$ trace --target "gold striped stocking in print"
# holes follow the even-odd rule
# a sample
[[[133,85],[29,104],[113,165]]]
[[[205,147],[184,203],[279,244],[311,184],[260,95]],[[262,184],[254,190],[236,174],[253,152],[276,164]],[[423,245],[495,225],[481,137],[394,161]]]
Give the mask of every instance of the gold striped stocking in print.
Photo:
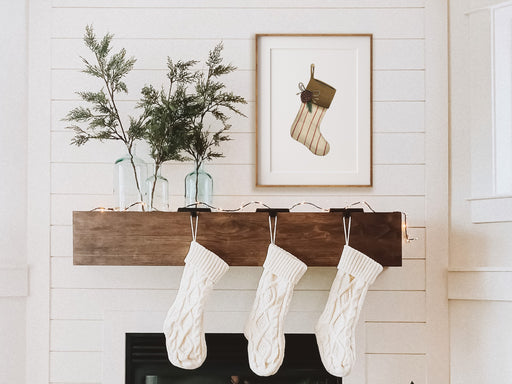
[[[328,154],[330,149],[330,145],[323,136],[320,131],[320,124],[327,110],[328,109],[313,103],[311,105],[311,111],[307,108],[307,103],[301,103],[301,106],[293,123],[290,131],[291,137],[306,147],[314,154],[320,156],[324,156]]]

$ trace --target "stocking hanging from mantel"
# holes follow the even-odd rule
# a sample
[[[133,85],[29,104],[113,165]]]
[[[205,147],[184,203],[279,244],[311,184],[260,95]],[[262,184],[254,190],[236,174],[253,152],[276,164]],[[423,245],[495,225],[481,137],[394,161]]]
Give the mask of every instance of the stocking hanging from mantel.
[[[338,265],[338,271],[332,285],[325,308],[316,325],[315,331],[321,359],[327,371],[334,376],[341,377],[348,375],[355,361],[356,354],[355,335],[355,329],[369,287],[383,270],[382,265],[348,245],[349,241],[351,218],[348,219],[348,231],[344,217],[343,222],[346,242]]]
[[[177,367],[185,369],[194,369],[200,367],[206,358],[207,352],[203,324],[204,304],[213,287],[230,268],[221,258],[198,243],[196,241],[198,217],[194,228],[191,216],[192,236],[193,240],[185,260],[185,266],[176,299],[167,314],[163,327],[169,361]]]
[[[307,267],[305,263],[275,244],[277,217],[274,222],[274,231],[272,231],[271,218],[269,217],[271,240],[263,266],[264,270],[259,282],[254,303],[243,333],[248,341],[248,350],[249,364],[252,371],[260,376],[270,376],[277,372],[283,361],[284,357],[285,341],[283,328],[285,316],[288,312],[294,288],[306,271]]]

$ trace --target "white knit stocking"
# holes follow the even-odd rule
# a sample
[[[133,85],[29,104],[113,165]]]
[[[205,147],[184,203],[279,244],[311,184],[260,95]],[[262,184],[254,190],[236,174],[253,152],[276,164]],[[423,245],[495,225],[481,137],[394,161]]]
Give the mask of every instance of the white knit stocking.
[[[245,336],[248,340],[248,347],[249,365],[253,372],[261,376],[267,376],[275,374],[281,365],[284,357],[285,340],[283,330],[283,323],[288,310],[294,287],[306,271],[308,266],[291,254],[274,244],[270,244],[268,250],[266,259],[263,266],[264,270],[257,289],[255,301],[244,331]]]
[[[220,280],[229,267],[224,261],[215,254],[193,240],[185,260],[185,266],[177,296],[166,317],[163,328],[166,339],[166,343],[169,361],[175,366],[186,369],[195,369],[202,365],[206,357],[207,352],[203,326],[203,315],[205,301],[214,284]]]
[[[326,369],[330,374],[340,377],[348,375],[355,361],[355,328],[369,287],[384,268],[381,265],[367,256],[345,244],[338,266],[338,271],[331,288],[325,308],[316,326],[316,336],[321,358]]]

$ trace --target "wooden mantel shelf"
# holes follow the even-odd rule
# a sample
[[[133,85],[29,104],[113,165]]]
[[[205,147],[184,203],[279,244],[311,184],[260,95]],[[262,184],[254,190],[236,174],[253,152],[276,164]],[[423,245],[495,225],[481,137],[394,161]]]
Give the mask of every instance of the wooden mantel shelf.
[[[74,211],[73,216],[73,264],[78,265],[183,265],[191,240],[190,212],[110,212]],[[237,213],[199,212],[197,241],[221,257],[231,266],[263,266],[270,238],[267,212],[243,212]],[[310,266],[336,266],[345,242],[341,213],[278,212],[276,244],[290,252]],[[351,221],[350,245],[385,266],[402,266],[402,225],[400,212],[373,213],[353,212]]]

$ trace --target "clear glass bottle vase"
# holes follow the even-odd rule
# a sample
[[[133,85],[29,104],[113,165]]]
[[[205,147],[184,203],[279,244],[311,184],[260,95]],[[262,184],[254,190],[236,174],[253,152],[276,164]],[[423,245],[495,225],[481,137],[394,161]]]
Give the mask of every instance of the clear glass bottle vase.
[[[202,165],[198,166],[196,165],[194,170],[185,177],[185,206],[199,202],[200,202],[212,205],[213,193],[213,177],[203,169]]]
[[[167,179],[161,176],[161,167],[156,170],[156,165],[154,165],[153,174],[146,179],[145,186],[145,193],[146,197],[145,201],[147,210],[152,211],[169,211],[169,183]]]
[[[144,183],[147,178],[147,164],[135,154],[135,147],[132,148],[132,157],[128,153],[115,161],[114,170],[113,190],[114,194],[114,201],[115,207],[123,210],[138,202],[142,202],[144,198]],[[144,210],[142,204],[132,206],[131,210]]]

